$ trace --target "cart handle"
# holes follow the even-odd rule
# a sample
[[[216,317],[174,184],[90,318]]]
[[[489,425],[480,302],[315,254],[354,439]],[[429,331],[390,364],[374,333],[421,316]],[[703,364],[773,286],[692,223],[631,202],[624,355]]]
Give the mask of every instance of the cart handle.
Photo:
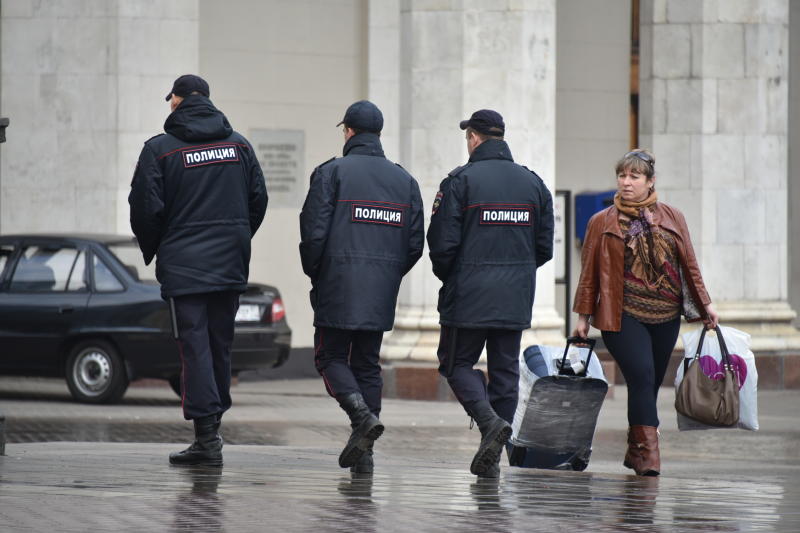
[[[590,361],[596,343],[596,339],[577,337],[578,336],[567,337],[566,345],[559,370],[559,375],[562,375],[567,357],[568,349],[571,344],[579,345],[580,344],[584,344],[589,346],[589,353],[587,357],[586,364],[583,375],[587,375]]]

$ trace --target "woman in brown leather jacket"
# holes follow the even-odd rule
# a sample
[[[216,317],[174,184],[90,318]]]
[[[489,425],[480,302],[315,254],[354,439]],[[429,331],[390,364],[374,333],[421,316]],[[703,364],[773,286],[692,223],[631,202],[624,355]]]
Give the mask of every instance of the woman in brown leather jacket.
[[[613,205],[593,216],[588,223],[582,251],[582,269],[572,310],[580,315],[573,335],[587,338],[590,323],[601,331],[605,345],[620,367],[628,387],[628,448],[623,464],[640,475],[658,476],[661,470],[658,443],[656,398],[677,338],[682,314],[690,321],[702,319],[708,329],[717,325],[718,318],[704,285],[683,214],[675,208],[657,201],[653,155],[645,150],[637,149],[624,155],[616,164],[617,190]]]

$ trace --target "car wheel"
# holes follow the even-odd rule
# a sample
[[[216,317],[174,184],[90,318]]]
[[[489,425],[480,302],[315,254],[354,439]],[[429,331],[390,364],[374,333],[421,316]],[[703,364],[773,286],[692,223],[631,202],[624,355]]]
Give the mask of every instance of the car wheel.
[[[182,397],[181,386],[181,375],[176,375],[168,378],[168,381],[171,388],[179,397]]]
[[[125,367],[121,358],[110,344],[97,340],[80,343],[73,348],[68,359],[66,369],[66,381],[71,394],[78,401],[88,403],[112,403],[118,401],[124,394],[128,386],[128,378]]]

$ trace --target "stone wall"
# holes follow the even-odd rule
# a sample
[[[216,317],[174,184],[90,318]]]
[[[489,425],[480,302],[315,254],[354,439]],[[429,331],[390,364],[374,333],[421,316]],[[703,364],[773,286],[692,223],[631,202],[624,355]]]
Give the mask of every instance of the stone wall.
[[[252,141],[258,153],[258,131],[276,132],[277,138],[286,135],[303,138],[298,196],[277,195],[272,173],[265,172],[271,196],[265,220],[254,239],[250,273],[251,281],[271,284],[280,288],[293,334],[292,343],[296,346],[313,346],[313,316],[308,297],[310,282],[301,269],[299,253],[299,211],[308,186],[308,178],[315,167],[335,156],[341,156],[344,140],[341,128],[336,127],[350,103],[366,97],[366,7],[362,0],[341,0],[320,2],[315,0],[231,0],[223,2],[200,0],[200,73],[210,83],[212,100],[228,117],[233,127]]]
[[[789,191],[788,205],[795,207],[788,210],[789,216],[789,301],[793,309],[800,309],[800,237],[800,212],[798,208],[800,204],[800,0],[790,0],[789,64],[789,105],[788,122],[789,126],[788,139],[789,172],[788,187]],[[794,324],[800,327],[800,320],[796,319]]]
[[[163,100],[176,74],[197,69],[197,0],[178,0],[167,2],[139,2],[78,0],[71,2],[8,0],[1,3],[2,97],[0,108],[12,121],[0,171],[0,229],[3,233],[34,231],[74,231],[129,232],[127,197],[130,181],[142,142],[159,132],[169,109]]]
[[[759,350],[800,349],[800,334],[790,325],[796,314],[788,305],[787,125],[789,57],[788,48],[788,0],[766,0],[762,2],[646,0],[641,3],[641,55],[640,144],[652,147],[656,155],[657,189],[662,200],[679,207],[686,216],[706,284],[724,322],[753,334],[753,346]]]

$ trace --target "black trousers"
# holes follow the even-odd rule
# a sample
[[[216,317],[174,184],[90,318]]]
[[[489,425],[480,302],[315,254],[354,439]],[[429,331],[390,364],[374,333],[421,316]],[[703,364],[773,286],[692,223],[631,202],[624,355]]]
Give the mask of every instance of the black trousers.
[[[470,329],[442,326],[437,354],[440,364],[439,373],[446,378],[457,399],[468,413],[472,404],[488,399],[496,414],[508,422],[512,423],[518,400],[519,365],[518,361],[522,331],[501,329]],[[488,386],[483,372],[473,368],[480,357],[485,344],[487,350]]]
[[[316,327],[315,332],[315,367],[322,377],[328,394],[333,397],[357,392],[361,393],[371,412],[377,417],[381,410],[382,380],[379,354],[384,331],[347,330],[323,327]]]
[[[231,291],[187,295],[174,298],[178,332],[178,344],[182,364],[181,381],[182,405],[184,416],[187,420],[199,418],[224,412],[231,407],[230,387],[231,377],[231,351],[234,335],[235,317],[239,304],[239,293]]]
[[[680,328],[680,318],[659,324],[646,324],[623,312],[620,332],[602,331],[602,338],[607,348],[618,364],[627,383],[628,397],[628,425],[644,425],[658,427],[659,423],[656,401],[659,389],[663,381],[670,357],[674,348]]]

